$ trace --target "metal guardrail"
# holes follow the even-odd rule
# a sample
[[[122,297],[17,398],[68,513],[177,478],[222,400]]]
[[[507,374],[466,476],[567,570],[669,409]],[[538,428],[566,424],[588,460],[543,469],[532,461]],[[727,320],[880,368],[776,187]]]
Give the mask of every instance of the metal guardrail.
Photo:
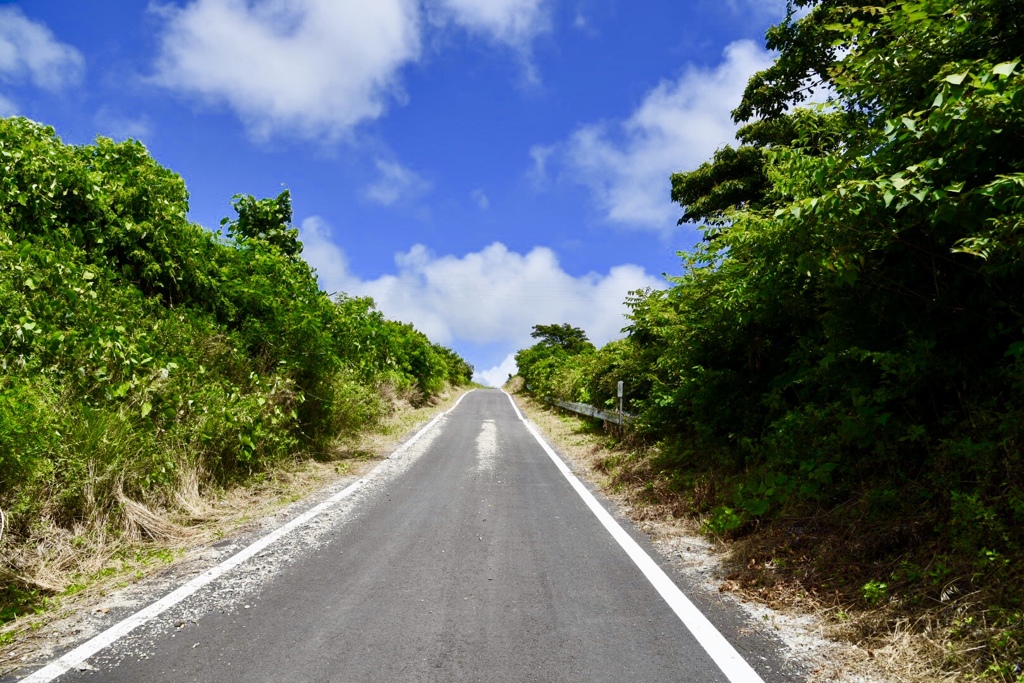
[[[627,413],[609,412],[587,404],[581,403],[567,402],[551,399],[543,399],[547,402],[569,411],[586,416],[593,417],[608,422],[619,425],[626,424],[633,419],[633,415]]]
[[[566,410],[582,415],[599,419],[603,421],[619,425],[627,424],[634,419],[634,415],[628,413],[615,411],[610,412],[585,403],[567,402],[557,400],[544,397],[538,397],[546,402]],[[525,388],[531,390],[530,386],[526,383]]]

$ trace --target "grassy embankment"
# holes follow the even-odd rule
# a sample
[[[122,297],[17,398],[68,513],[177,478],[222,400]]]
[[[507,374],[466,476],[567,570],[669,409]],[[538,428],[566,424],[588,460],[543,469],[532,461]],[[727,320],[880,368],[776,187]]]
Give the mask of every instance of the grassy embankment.
[[[800,619],[810,615],[816,622],[776,628],[798,629],[789,635],[805,642],[802,632],[807,628],[812,638],[823,637],[840,644],[799,654],[812,669],[809,680],[824,682],[852,676],[910,683],[934,683],[976,679],[970,669],[954,667],[949,663],[977,658],[979,644],[984,648],[984,638],[963,639],[948,629],[949,609],[970,620],[971,610],[985,610],[981,596],[955,604],[935,604],[930,596],[911,610],[864,601],[860,590],[866,577],[876,576],[878,567],[863,566],[856,554],[863,543],[875,543],[890,530],[882,527],[871,528],[869,537],[851,544],[849,537],[856,529],[831,527],[828,517],[781,519],[738,535],[722,536],[709,531],[706,501],[715,496],[714,483],[708,478],[693,491],[680,489],[658,466],[662,453],[657,446],[644,445],[593,420],[556,408],[518,387],[520,377],[508,386],[525,413],[567,457],[580,475],[593,483],[658,544],[668,548],[686,548],[689,559],[703,544],[690,546],[695,536],[710,540],[717,549],[718,573],[711,579],[718,589]]]
[[[517,354],[518,370],[538,396],[614,407],[616,381],[625,381],[627,410],[637,415],[629,436],[634,447],[617,450],[597,465],[642,500],[672,515],[697,519],[708,534],[728,540],[744,560],[734,579],[749,591],[810,596],[863,642],[881,642],[894,632],[929,654],[932,676],[965,680],[1024,681],[1024,240],[1024,4],[1018,0],[944,0],[874,4],[809,0],[768,33],[768,45],[778,56],[770,67],[752,77],[735,111],[739,144],[722,148],[700,168],[672,176],[672,196],[701,236],[665,289],[631,294],[627,337],[596,349],[572,326],[540,325],[540,343]],[[829,106],[803,106],[812,86],[830,97]]]
[[[120,578],[169,558],[180,548],[249,514],[244,507],[222,516],[214,502],[286,495],[282,482],[313,475],[296,464],[310,461],[351,468],[351,447],[357,435],[386,428],[403,407],[428,406],[451,387],[468,383],[472,368],[450,350],[434,344],[410,326],[385,320],[368,299],[326,296],[301,256],[287,191],[273,200],[235,196],[236,219],[225,220],[223,237],[187,221],[188,197],[183,180],[154,161],[141,144],[98,139],[94,145],[65,146],[50,129],[22,118],[0,120],[0,512],[0,624],[15,622],[0,639],[9,639],[31,615],[114,574]]]

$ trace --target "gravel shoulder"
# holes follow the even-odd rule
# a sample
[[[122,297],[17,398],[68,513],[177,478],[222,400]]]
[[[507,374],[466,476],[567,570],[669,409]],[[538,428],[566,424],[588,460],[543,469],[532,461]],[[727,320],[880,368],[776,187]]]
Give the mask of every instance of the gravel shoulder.
[[[577,497],[573,496],[511,410],[504,394],[481,391],[363,477],[361,488],[231,572],[92,656],[60,680],[157,681],[282,679],[285,671],[294,680],[416,680],[599,681],[723,680],[709,656],[641,577]],[[139,608],[341,489],[349,482],[345,477],[240,534],[230,536],[132,588],[106,595],[89,614],[47,627],[49,637],[37,657],[55,655]],[[725,628],[749,661],[759,660],[768,683],[805,679],[776,665],[776,639],[759,638],[760,628],[728,610],[714,609],[708,615],[719,629]],[[701,608],[723,602],[718,592],[693,594]]]
[[[250,609],[246,603],[299,552],[321,543],[324,532],[359,508],[359,504],[405,470],[426,450],[440,423],[395,459],[388,456],[436,416],[450,409],[466,391],[451,393],[435,405],[399,411],[382,432],[364,434],[338,445],[336,456],[327,462],[309,460],[274,472],[265,482],[224,492],[218,500],[204,501],[221,512],[173,543],[152,543],[138,549],[134,562],[109,566],[81,591],[52,601],[46,610],[6,625],[2,632],[14,634],[13,641],[0,648],[0,683],[15,681],[39,665],[53,659],[99,633],[243,549],[256,540],[362,478],[365,482],[358,492],[283,539],[232,573],[232,580],[217,582],[207,601],[178,616],[170,628],[179,630],[211,610]],[[113,656],[132,656],[115,648]]]
[[[614,504],[618,515],[633,522],[647,537],[665,562],[687,577],[706,594],[717,594],[743,611],[762,632],[780,643],[781,655],[794,669],[804,672],[805,680],[815,683],[891,683],[921,679],[900,675],[905,663],[898,660],[900,651],[886,653],[865,649],[841,638],[836,625],[814,609],[812,601],[801,601],[799,596],[763,596],[764,600],[755,600],[750,594],[738,592],[729,577],[730,546],[700,534],[695,520],[679,518],[630,503],[632,493],[620,484],[615,484],[597,465],[614,454],[603,445],[606,440],[590,431],[580,419],[552,408],[524,394],[515,394],[514,399],[522,412],[560,453],[577,476],[598,490]],[[808,607],[801,610],[801,602]]]

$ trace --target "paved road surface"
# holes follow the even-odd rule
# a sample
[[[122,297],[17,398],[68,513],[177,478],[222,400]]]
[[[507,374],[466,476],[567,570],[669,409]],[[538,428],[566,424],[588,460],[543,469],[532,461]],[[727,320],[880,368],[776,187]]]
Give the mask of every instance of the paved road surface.
[[[233,682],[270,681],[349,682],[374,681],[700,682],[717,683],[728,680],[567,482],[517,416],[507,396],[497,391],[474,391],[435,427],[427,448],[401,474],[359,502],[357,511],[331,528],[330,542],[313,544],[282,569],[252,597],[239,597],[237,605],[214,610],[161,638],[132,634],[112,648],[119,656],[100,653],[90,660],[95,670],[68,672],[59,681],[165,682],[202,681]],[[748,636],[739,647],[767,681],[787,680],[768,651],[772,644]],[[172,626],[190,601],[204,601],[203,590],[158,618]],[[740,624],[728,615],[716,616],[724,636],[736,642]]]

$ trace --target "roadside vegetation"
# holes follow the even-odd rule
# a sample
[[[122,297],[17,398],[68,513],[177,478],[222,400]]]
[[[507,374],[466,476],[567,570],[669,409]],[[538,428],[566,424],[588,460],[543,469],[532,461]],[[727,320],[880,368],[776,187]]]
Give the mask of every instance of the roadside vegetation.
[[[105,140],[82,146],[64,145],[51,129],[23,118],[0,119],[0,624],[38,609],[45,599],[75,590],[76,582],[102,570],[114,551],[131,556],[133,543],[173,540],[185,527],[202,521],[200,500],[239,485],[256,485],[297,460],[334,458],[340,439],[383,424],[398,405],[427,405],[449,388],[469,383],[473,368],[450,349],[432,343],[412,326],[383,319],[370,299],[325,295],[303,259],[287,190],[275,198],[234,197],[235,217],[223,221],[220,235],[187,220],[188,195],[182,178],[155,162],[140,143]]]
[[[700,168],[672,176],[673,197],[703,234],[666,290],[633,292],[626,338],[597,349],[582,339],[561,343],[570,325],[538,325],[539,344],[518,353],[519,373],[536,396],[614,407],[617,380],[626,382],[626,410],[635,414],[625,451],[606,466],[653,501],[671,502],[667,512],[699,518],[706,532],[740,544],[750,567],[735,577],[753,588],[783,584],[818,598],[840,617],[871,612],[858,639],[902,631],[930,644],[934,676],[1024,682],[1024,241],[1024,4],[1018,0],[931,0],[882,4],[795,0],[788,19],[768,32],[768,47],[779,52],[774,65],[753,77],[733,114],[740,127],[738,146],[722,148]],[[817,92],[829,105],[804,105]]]

